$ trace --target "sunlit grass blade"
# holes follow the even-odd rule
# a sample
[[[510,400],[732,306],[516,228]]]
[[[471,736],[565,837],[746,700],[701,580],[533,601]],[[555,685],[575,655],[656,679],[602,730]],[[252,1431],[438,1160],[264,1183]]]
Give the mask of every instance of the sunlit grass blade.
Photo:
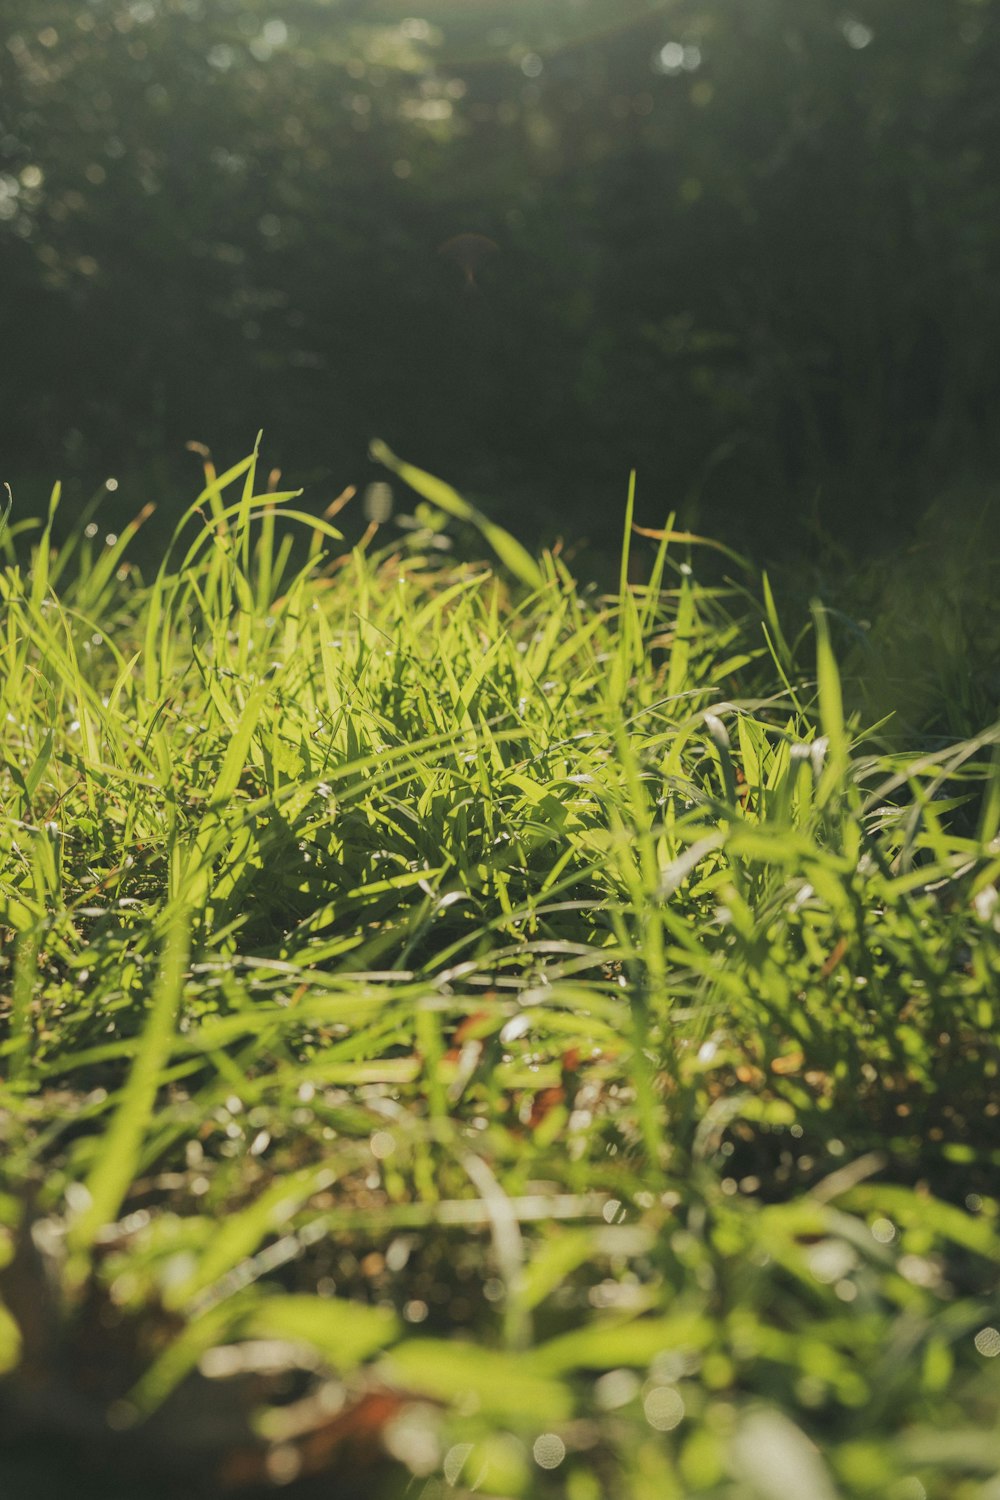
[[[502,563],[513,575],[530,588],[545,588],[545,578],[536,562],[522,545],[508,532],[487,517],[449,485],[413,465],[400,460],[383,442],[376,440],[371,445],[372,457],[395,473],[424,498],[451,516],[476,526]]]
[[[152,1116],[163,1068],[168,1058],[181,999],[188,956],[190,917],[186,908],[178,904],[168,916],[161,959],[139,1050],[102,1143],[102,1149],[85,1182],[85,1206],[73,1217],[67,1238],[72,1251],[88,1253],[98,1232],[117,1215],[134,1176],[144,1137]]]

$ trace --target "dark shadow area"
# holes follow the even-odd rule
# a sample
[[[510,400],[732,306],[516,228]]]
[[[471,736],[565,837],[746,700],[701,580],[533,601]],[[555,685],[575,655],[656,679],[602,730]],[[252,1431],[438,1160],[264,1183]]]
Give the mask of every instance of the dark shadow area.
[[[196,478],[185,442],[206,441],[224,462],[240,457],[263,425],[266,457],[320,509],[345,485],[373,478],[366,445],[374,435],[479,499],[525,536],[589,535],[598,548],[616,548],[629,468],[639,469],[639,519],[660,525],[669,511],[762,557],[811,553],[827,539],[856,558],[906,539],[929,499],[956,481],[986,484],[995,470],[1000,298],[996,4],[869,0],[848,12],[832,0],[769,0],[748,7],[698,0],[481,5],[321,4],[316,1],[8,0],[0,49],[0,283],[3,287],[0,389],[0,475],[14,483],[21,515],[39,511],[53,477],[64,477],[71,509],[110,473],[119,478],[122,515],[157,498],[164,531]]]

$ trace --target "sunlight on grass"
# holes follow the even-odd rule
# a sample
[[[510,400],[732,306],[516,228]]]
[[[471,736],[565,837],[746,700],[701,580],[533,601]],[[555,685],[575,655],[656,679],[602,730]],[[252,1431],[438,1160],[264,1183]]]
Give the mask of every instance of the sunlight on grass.
[[[438,510],[483,538],[497,565],[447,562],[421,536],[344,551],[334,526],[295,507],[296,494],[257,493],[256,456],[207,481],[151,580],[127,556],[136,528],[100,549],[80,530],[56,549],[57,492],[44,527],[11,526],[1,575],[4,751],[0,862],[3,1192],[0,1196],[0,1400],[18,1440],[85,1439],[110,1474],[140,1448],[170,1470],[237,1485],[372,1463],[370,1494],[454,1492],[582,1499],[859,1495],[984,1500],[998,1493],[997,1237],[1000,734],[890,756],[846,716],[827,615],[789,638],[769,584],[729,554],[732,582],[698,582],[699,538],[666,529],[630,540],[650,581],[603,596],[579,586],[558,554],[536,558],[452,489],[379,447],[376,454]]]

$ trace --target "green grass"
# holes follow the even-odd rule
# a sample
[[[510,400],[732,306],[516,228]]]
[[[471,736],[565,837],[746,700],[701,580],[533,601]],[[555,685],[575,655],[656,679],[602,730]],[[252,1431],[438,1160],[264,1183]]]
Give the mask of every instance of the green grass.
[[[997,1008],[1000,1001],[1000,730],[901,754],[848,719],[826,613],[784,629],[768,583],[730,557],[732,582],[701,584],[698,539],[630,539],[613,596],[580,587],[558,555],[535,559],[450,489],[379,449],[379,457],[425,497],[417,529],[348,551],[289,494],[257,494],[254,458],[207,482],[155,575],[129,564],[132,532],[52,543],[52,526],[13,521],[0,583],[4,754],[0,848],[3,1193],[0,1197],[0,1410],[10,1494],[60,1453],[90,1467],[97,1495],[183,1494],[329,1474],[321,1493],[380,1495],[753,1500],[997,1500],[1000,1490]],[[443,548],[445,517],[503,565],[455,562]]]

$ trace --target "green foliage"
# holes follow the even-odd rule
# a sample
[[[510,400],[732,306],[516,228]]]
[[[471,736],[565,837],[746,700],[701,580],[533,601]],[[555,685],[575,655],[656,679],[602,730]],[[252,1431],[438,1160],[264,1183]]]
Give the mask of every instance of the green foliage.
[[[3,1021],[0,1412],[21,1441],[86,1439],[108,1477],[136,1451],[184,1485],[357,1466],[363,1434],[393,1460],[366,1493],[440,1476],[459,1493],[750,1500],[837,1496],[987,1500],[1000,1480],[997,1421],[998,1120],[996,1034],[1000,963],[997,730],[922,753],[873,749],[847,713],[826,612],[791,645],[767,581],[699,582],[692,541],[632,539],[628,554],[654,578],[605,597],[580,589],[558,555],[535,560],[447,486],[380,450],[437,508],[478,527],[530,593],[487,566],[445,563],[429,528],[375,551],[335,551],[336,532],[257,487],[255,455],[209,483],[150,582],[120,556],[111,572],[80,534],[57,551],[48,525],[0,573],[5,741],[0,832]]]
[[[858,549],[898,529],[945,480],[991,472],[998,457],[990,415],[1000,317],[994,83],[999,26],[996,0],[766,0],[613,0],[478,0],[476,5],[430,0],[413,16],[401,1],[46,0],[7,0],[0,63],[0,277],[6,290],[6,344],[18,354],[0,364],[6,478],[47,474],[57,442],[62,472],[98,481],[124,458],[162,496],[190,438],[242,445],[247,422],[267,411],[276,462],[342,483],[364,481],[367,440],[375,434],[503,502],[516,525],[581,527],[614,546],[609,504],[630,467],[668,487],[669,504],[767,555],[815,524]],[[490,237],[497,251],[473,276],[438,249],[466,233]]]

